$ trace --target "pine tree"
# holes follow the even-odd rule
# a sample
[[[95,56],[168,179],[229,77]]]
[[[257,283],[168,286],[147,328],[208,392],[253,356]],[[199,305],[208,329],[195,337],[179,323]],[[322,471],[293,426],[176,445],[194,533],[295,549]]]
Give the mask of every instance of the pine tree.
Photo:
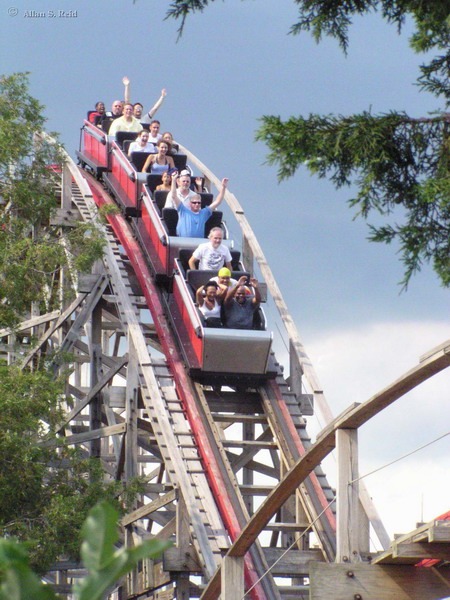
[[[348,47],[348,30],[354,17],[378,11],[387,22],[396,26],[400,33],[407,17],[414,20],[415,30],[409,42],[415,52],[434,52],[435,56],[421,67],[417,83],[419,88],[434,95],[439,103],[435,113],[416,119],[401,111],[391,111],[385,114],[325,115],[311,114],[307,116],[292,117],[285,121],[274,115],[263,116],[255,138],[266,143],[269,149],[267,163],[278,166],[278,180],[290,177],[300,168],[305,166],[316,176],[330,179],[337,188],[356,184],[357,194],[348,201],[366,219],[373,210],[385,215],[389,224],[370,228],[370,240],[377,242],[391,243],[394,239],[399,243],[401,258],[405,267],[403,283],[405,288],[411,277],[426,262],[431,263],[444,287],[450,286],[450,116],[448,110],[450,99],[450,0],[294,0],[299,12],[297,22],[292,25],[290,32],[295,35],[308,30],[318,42],[325,36],[335,37],[345,53]],[[180,20],[180,36],[189,13],[204,10],[212,0],[173,0],[166,15]]]

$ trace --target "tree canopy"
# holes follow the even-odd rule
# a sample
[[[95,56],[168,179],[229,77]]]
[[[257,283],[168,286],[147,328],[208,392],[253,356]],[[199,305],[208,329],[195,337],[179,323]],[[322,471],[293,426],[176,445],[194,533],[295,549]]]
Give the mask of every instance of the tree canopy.
[[[61,420],[61,406],[64,379],[55,379],[54,373],[47,371],[45,358],[42,364],[33,364],[33,372],[0,361],[0,535],[27,542],[33,566],[43,572],[62,553],[76,558],[79,551],[80,529],[87,512],[99,499],[107,498],[121,507],[124,490],[115,482],[105,481],[103,470],[98,460],[89,458],[71,449],[54,443],[53,426]],[[0,77],[0,330],[13,331],[17,323],[30,317],[32,303],[41,314],[59,307],[64,295],[69,298],[73,291],[69,286],[62,291],[58,275],[61,269],[69,265],[77,270],[89,270],[94,262],[102,256],[103,240],[92,227],[82,224],[69,228],[52,225],[52,216],[57,208],[57,187],[60,181],[61,157],[57,146],[34,136],[44,128],[43,106],[29,94],[26,73]]]
[[[46,310],[51,310],[60,299],[55,281],[60,269],[69,265],[81,271],[88,271],[95,260],[102,256],[103,241],[93,226],[82,223],[61,233],[61,227],[51,226],[51,218],[58,206],[55,191],[60,181],[61,155],[57,145],[36,139],[35,135],[43,129],[45,122],[42,105],[28,93],[28,79],[24,73],[0,77],[0,309],[0,327],[11,326],[24,317],[33,301]]]
[[[290,177],[302,166],[322,178],[329,178],[337,188],[354,185],[358,193],[348,201],[366,219],[373,210],[387,217],[388,225],[370,226],[369,240],[387,243],[398,242],[405,269],[403,283],[405,288],[411,277],[426,262],[430,261],[443,286],[450,287],[450,114],[448,110],[450,99],[450,0],[293,0],[298,7],[298,19],[290,29],[291,35],[309,31],[319,43],[323,36],[335,37],[345,53],[348,47],[348,31],[353,18],[378,11],[387,22],[396,26],[400,33],[407,17],[414,21],[415,30],[409,41],[412,49],[417,52],[435,53],[421,68],[417,82],[419,89],[433,94],[439,102],[434,113],[418,118],[401,111],[391,111],[376,115],[369,111],[352,115],[322,115],[294,116],[286,120],[274,115],[264,115],[255,138],[265,142],[269,149],[267,163],[278,166],[278,180]],[[204,10],[213,0],[172,0],[166,15],[180,20],[180,35],[190,13]]]

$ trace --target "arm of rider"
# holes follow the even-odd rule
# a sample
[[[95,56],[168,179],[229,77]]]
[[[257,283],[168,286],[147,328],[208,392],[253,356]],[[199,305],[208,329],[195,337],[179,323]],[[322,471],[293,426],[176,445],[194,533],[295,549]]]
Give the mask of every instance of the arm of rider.
[[[223,180],[222,178],[222,186],[220,191],[217,197],[211,204],[209,208],[213,211],[220,205],[224,198],[225,192],[227,188],[228,182],[228,178],[224,178]]]
[[[142,169],[142,173],[146,173],[151,166],[154,160],[154,156],[156,155],[150,154],[147,158]]]
[[[128,77],[126,76],[124,76],[122,80],[122,82],[124,85],[124,99],[126,103],[130,103],[130,81]]]
[[[198,305],[198,306],[202,306],[204,302],[203,292],[204,290],[204,286],[201,286],[197,289],[196,294],[196,301]]]
[[[188,263],[189,267],[191,270],[195,270],[197,267],[198,260],[192,255],[189,260]]]
[[[172,178],[171,189],[170,193],[172,197],[172,199],[176,207],[177,208],[178,208],[182,201],[178,198],[176,181],[178,176],[178,171],[174,171],[172,174]]]
[[[158,109],[159,109],[163,102],[165,97],[166,97],[167,93],[166,89],[162,89],[161,91],[161,95],[160,97],[154,105],[148,112],[149,119],[150,118],[152,118]]]
[[[231,271],[232,271],[232,263],[230,262],[225,262],[225,266]]]
[[[251,278],[250,280],[250,284],[251,284],[254,290],[254,296],[252,300],[252,302],[255,306],[259,306],[261,302],[261,296],[258,282],[256,278]]]
[[[223,304],[227,305],[231,303],[235,296],[239,287],[244,286],[246,285],[247,281],[247,276],[241,276],[236,285],[230,288],[227,293]]]

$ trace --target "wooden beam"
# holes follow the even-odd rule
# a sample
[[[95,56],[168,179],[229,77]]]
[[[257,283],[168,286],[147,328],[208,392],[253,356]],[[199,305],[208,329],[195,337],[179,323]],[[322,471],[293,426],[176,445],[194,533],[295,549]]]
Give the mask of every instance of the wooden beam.
[[[64,427],[79,414],[104,387],[128,362],[128,356],[126,355],[117,361],[113,367],[101,378],[91,390],[89,394],[79,401],[76,405],[64,419],[61,423],[56,426],[56,431],[60,431]],[[69,389],[74,390],[73,385]]]
[[[355,564],[337,564],[311,563],[311,580],[310,600],[347,600],[351,599],[372,600],[435,600],[447,598],[449,594],[449,587],[428,568],[423,568],[411,566],[386,566]],[[448,568],[438,571],[448,577]]]
[[[40,325],[46,323],[50,321],[58,318],[61,314],[61,310],[56,310],[46,314],[33,317],[27,320],[23,321],[13,328],[4,328],[0,329],[0,338],[8,335],[13,332],[13,331],[17,333]]]
[[[130,513],[124,516],[121,521],[121,526],[126,526],[138,520],[146,517],[150,514],[172,502],[175,500],[177,495],[176,490],[172,490],[163,496],[154,501],[144,505]]]
[[[44,334],[30,352],[29,354],[24,357],[20,364],[20,368],[25,368],[31,361],[36,354],[55,332],[70,316],[78,307],[82,303],[87,294],[83,293],[78,295],[66,310],[58,317],[56,321]]]
[[[104,427],[94,430],[87,431],[87,432],[64,437],[59,437],[54,440],[43,442],[42,446],[47,447],[69,445],[90,441],[123,433],[126,431],[126,423],[119,424],[109,427]]]
[[[264,527],[287,499],[314,469],[335,447],[335,431],[340,428],[357,428],[419,384],[450,365],[450,348],[445,348],[426,361],[416,366],[363,404],[353,404],[320,432],[315,443],[307,451],[293,466],[252,516],[230,548],[228,554],[234,556],[242,556],[250,547]],[[202,594],[201,600],[216,600],[220,592],[220,566]]]
[[[221,600],[241,600],[244,596],[244,557],[236,557],[224,556],[222,563]]]
[[[336,500],[337,512],[337,522],[336,537],[337,541],[336,554],[336,562],[347,562],[351,563],[360,561],[359,540],[359,520],[358,465],[358,453],[357,430],[351,429],[337,429],[336,436],[338,475]]]

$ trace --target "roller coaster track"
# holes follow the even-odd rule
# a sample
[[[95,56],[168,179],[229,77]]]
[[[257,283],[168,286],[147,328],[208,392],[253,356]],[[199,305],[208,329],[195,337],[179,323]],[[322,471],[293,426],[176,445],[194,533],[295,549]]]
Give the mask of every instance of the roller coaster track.
[[[103,225],[96,210],[114,203],[99,181],[76,167],[68,156],[63,170],[60,226],[70,226],[70,219],[93,220],[106,236],[104,260],[89,277],[79,279],[72,273],[76,298],[59,312],[28,320],[22,329],[32,329],[40,341],[21,358],[24,367],[47,345],[74,354],[74,374],[66,388],[71,407],[57,429],[67,444],[76,444],[88,454],[100,458],[107,476],[126,483],[137,475],[145,476],[145,488],[132,511],[122,518],[125,543],[130,544],[155,536],[174,539],[175,544],[160,561],[145,561],[112,593],[111,598],[151,598],[155,600],[202,598],[217,598],[221,591],[219,574],[225,555],[245,555],[245,582],[254,600],[290,600],[308,596],[309,562],[333,562],[336,557],[336,534],[335,495],[318,463],[334,446],[334,421],[314,445],[306,432],[299,381],[303,373],[328,422],[332,419],[321,388],[267,264],[236,199],[228,193],[227,200],[242,228],[248,256],[255,257],[287,326],[291,347],[291,379],[288,384],[280,367],[277,377],[260,386],[243,390],[203,385],[189,378],[165,306],[165,289],[156,284],[129,221],[116,211],[106,210],[108,225]],[[80,565],[61,561],[46,577],[60,594],[69,593],[69,585],[81,575]],[[376,409],[367,406],[366,411],[354,411],[338,423],[353,427]],[[213,184],[218,179],[185,148],[180,147]],[[282,504],[272,498],[287,484]],[[387,539],[381,524],[377,529],[381,542]],[[377,521],[376,513],[366,501],[370,515]],[[287,548],[291,548],[288,561],[282,559]],[[280,585],[280,577],[289,579],[289,585]],[[441,369],[449,363],[446,352]],[[266,498],[259,509],[259,497]]]

